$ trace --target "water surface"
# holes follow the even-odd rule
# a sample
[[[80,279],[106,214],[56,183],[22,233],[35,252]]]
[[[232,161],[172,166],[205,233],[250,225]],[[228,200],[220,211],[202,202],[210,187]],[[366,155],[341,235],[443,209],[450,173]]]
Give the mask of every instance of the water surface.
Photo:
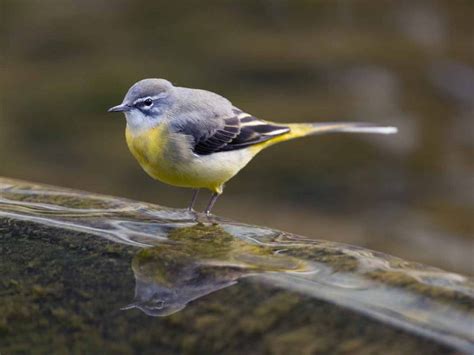
[[[226,220],[124,199],[1,179],[0,184],[0,271],[3,276],[0,282],[0,349],[9,354],[35,348],[39,352],[62,351],[125,352],[167,351],[172,352],[286,352],[297,347],[309,353],[328,351],[413,353],[420,349],[435,353],[474,351],[474,283],[470,278],[358,247],[302,237],[262,227],[251,226]]]

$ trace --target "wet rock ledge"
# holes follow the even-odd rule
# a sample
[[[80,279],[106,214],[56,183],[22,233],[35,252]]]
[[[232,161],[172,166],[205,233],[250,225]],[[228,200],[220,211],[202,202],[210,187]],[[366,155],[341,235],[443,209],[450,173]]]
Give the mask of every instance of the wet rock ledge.
[[[274,353],[380,353],[389,354],[474,352],[474,281],[470,278],[358,247],[302,237],[266,228],[247,225],[216,217],[209,220],[200,215],[129,200],[0,178],[0,354],[23,353]]]

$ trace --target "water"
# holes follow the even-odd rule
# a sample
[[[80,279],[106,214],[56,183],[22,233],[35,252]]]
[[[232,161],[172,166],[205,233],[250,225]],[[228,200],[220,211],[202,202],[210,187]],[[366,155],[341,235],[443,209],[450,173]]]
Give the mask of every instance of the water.
[[[254,351],[271,351],[297,345],[310,351],[376,351],[413,352],[420,346],[432,352],[474,351],[474,281],[465,276],[418,264],[359,247],[306,238],[262,227],[250,226],[216,217],[208,218],[198,214],[123,199],[0,179],[0,270],[3,276],[0,285],[0,351],[20,352],[33,346],[40,351],[145,352],[152,349],[173,352],[230,352],[253,346]]]

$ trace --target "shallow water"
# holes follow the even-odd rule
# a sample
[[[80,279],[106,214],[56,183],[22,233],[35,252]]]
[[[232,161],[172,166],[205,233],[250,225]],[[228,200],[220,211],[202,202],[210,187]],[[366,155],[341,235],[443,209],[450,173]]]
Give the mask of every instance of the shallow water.
[[[309,351],[397,352],[414,352],[421,347],[430,352],[474,351],[474,281],[470,278],[354,246],[306,238],[262,227],[251,226],[226,220],[124,199],[1,179],[0,184],[0,270],[4,276],[0,284],[0,349],[8,353],[37,347],[38,352],[67,351],[145,352],[149,349],[184,352],[234,352],[248,348],[250,352],[281,351],[298,346]]]

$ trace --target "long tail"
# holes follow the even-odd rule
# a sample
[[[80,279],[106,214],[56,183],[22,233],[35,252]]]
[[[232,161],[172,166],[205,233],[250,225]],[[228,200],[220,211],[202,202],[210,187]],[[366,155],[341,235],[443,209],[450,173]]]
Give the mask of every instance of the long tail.
[[[334,122],[330,123],[318,123],[288,124],[291,130],[288,134],[290,139],[309,135],[335,132],[354,133],[386,134],[393,134],[397,132],[397,128],[390,126],[382,126],[361,122]]]
[[[265,148],[271,145],[281,142],[310,135],[341,132],[346,133],[357,133],[380,134],[393,134],[398,132],[397,127],[375,125],[370,123],[358,122],[323,122],[319,123],[291,123],[284,126],[290,127],[290,131],[286,133],[269,140],[262,144]]]

